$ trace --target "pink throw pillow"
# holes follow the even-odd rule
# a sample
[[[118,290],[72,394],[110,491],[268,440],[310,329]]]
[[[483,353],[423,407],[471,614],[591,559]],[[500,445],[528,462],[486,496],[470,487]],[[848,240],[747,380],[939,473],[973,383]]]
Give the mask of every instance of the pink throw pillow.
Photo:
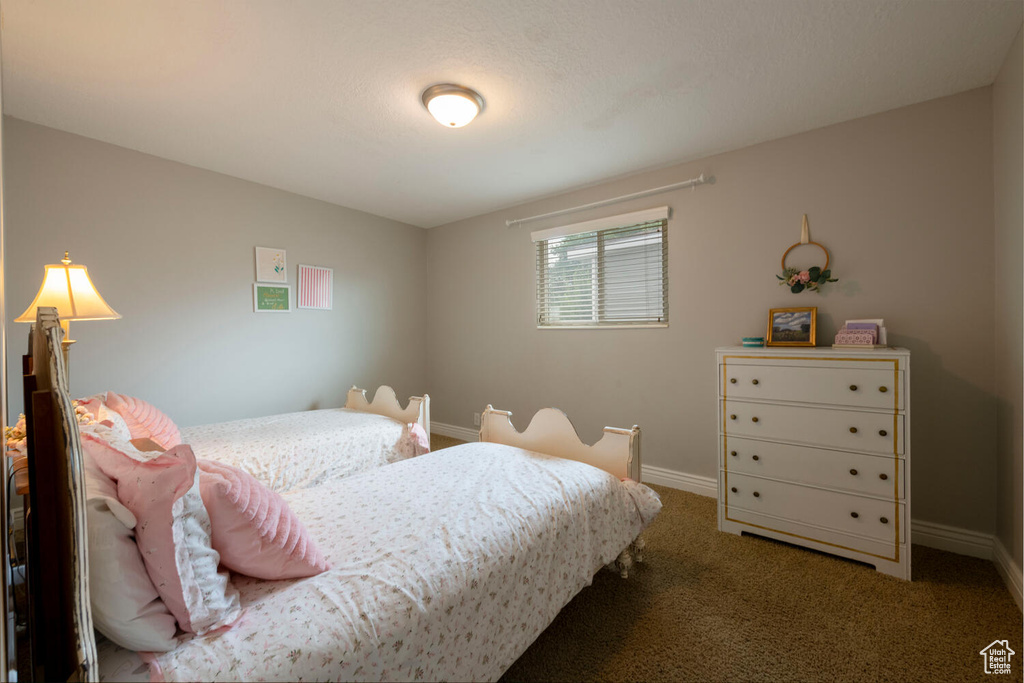
[[[324,557],[297,516],[292,512],[282,497],[242,470],[216,461],[200,460],[198,464],[200,475],[200,492],[212,523],[212,545],[219,553],[223,565],[236,572],[257,578],[274,580],[313,576],[326,570],[328,566]]]
[[[107,392],[105,402],[107,407],[122,416],[128,426],[133,439],[142,438],[150,438],[164,448],[169,449],[182,443],[179,429],[168,416],[150,404],[138,398],[118,394],[114,392]]]
[[[136,543],[154,587],[182,630],[201,635],[232,623],[242,614],[238,594],[229,583],[227,574],[217,572],[220,559],[210,542],[210,521],[200,496],[196,460],[189,445],[181,445],[165,452],[144,453],[115,438],[108,440],[94,433],[81,432],[83,447],[104,474],[116,482],[118,499],[136,518]]]

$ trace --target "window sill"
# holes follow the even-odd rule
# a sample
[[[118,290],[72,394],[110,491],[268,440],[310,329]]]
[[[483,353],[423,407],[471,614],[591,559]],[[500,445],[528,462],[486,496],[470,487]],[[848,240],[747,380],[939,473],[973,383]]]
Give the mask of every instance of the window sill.
[[[590,324],[568,325],[537,325],[537,330],[590,330],[601,329],[608,330],[663,328],[669,328],[669,323],[641,323],[639,324]]]

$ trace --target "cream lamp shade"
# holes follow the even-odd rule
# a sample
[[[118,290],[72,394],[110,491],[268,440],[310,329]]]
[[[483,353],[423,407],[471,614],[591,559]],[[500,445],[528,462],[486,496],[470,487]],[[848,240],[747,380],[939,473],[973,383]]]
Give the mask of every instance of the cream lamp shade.
[[[35,322],[37,308],[41,306],[55,307],[62,322],[74,321],[118,319],[122,317],[108,305],[92,283],[85,265],[72,264],[67,251],[60,264],[45,265],[43,282],[34,300],[22,315],[15,319],[15,322]]]

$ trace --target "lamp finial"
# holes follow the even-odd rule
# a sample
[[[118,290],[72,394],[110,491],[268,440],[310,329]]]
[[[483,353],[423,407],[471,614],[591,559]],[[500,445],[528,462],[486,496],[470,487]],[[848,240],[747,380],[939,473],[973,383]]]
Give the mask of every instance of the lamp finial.
[[[72,261],[69,257],[69,251],[66,250],[65,253],[64,257],[61,261],[65,266],[70,265]]]

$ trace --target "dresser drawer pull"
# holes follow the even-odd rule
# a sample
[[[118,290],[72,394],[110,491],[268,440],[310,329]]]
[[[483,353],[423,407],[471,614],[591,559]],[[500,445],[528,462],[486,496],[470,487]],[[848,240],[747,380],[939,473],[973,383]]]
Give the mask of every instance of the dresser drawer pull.
[[[885,517],[881,517],[879,521],[883,524],[888,524],[888,519]]]
[[[858,386],[856,385],[850,385],[849,388],[852,391],[856,391],[858,390]]]
[[[858,470],[854,469],[850,469],[849,471],[851,475],[856,476],[858,475]]]
[[[735,450],[730,452],[730,455],[734,457],[737,456],[737,450],[736,452]]]
[[[732,487],[731,490],[732,493],[737,493],[738,491],[739,490],[735,487]]]
[[[882,473],[882,474],[878,475],[881,480],[887,480],[888,478],[887,474]]]
[[[734,414],[731,414],[730,417],[731,420],[736,420],[737,418],[738,417]]]
[[[856,512],[851,512],[851,517],[857,519],[855,518],[859,518],[859,514]]]
[[[759,418],[755,416],[756,417],[752,417],[752,422],[756,423],[759,422]]]
[[[759,492],[755,491],[753,494],[754,497],[758,497],[760,496]]]
[[[883,429],[884,430],[879,430],[879,435],[883,437],[886,437],[887,435],[887,431]]]
[[[735,378],[731,378],[729,382],[735,384],[737,381],[737,379]]]
[[[754,461],[758,461],[759,460],[759,456],[757,455],[753,455],[752,458]]]
[[[886,393],[888,390],[888,388],[884,386],[880,386],[878,390],[882,393]]]
[[[757,385],[759,384],[759,380],[755,379],[753,379],[752,382],[753,385]]]
[[[858,430],[856,427],[850,427],[849,432],[855,434],[859,431]]]

